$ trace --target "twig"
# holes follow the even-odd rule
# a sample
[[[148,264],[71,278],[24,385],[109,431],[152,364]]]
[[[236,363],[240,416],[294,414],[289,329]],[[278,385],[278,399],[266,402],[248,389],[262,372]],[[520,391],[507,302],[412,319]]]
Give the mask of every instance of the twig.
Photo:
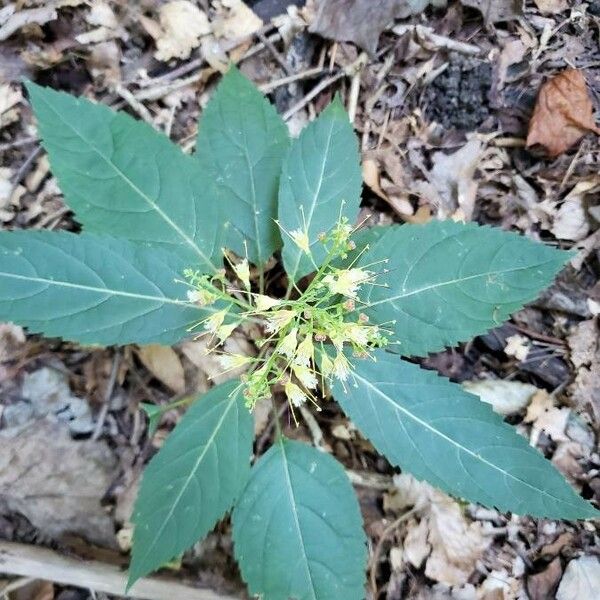
[[[0,153],[11,149],[20,147],[36,143],[39,141],[39,137],[28,137],[30,138],[25,138],[6,143],[0,145]]]
[[[287,75],[293,75],[294,71],[285,59],[281,54],[275,47],[271,40],[265,36],[266,35],[259,31],[256,34],[258,38],[263,44],[271,53],[277,62],[282,68]]]
[[[42,153],[42,146],[38,146],[31,152],[18,170],[11,184],[10,192],[6,195],[10,198],[22,180],[27,174],[36,158]]]
[[[311,434],[315,446],[319,449],[324,451],[328,450],[326,442],[325,443],[323,433],[316,419],[310,410],[303,404],[299,406],[299,410]]]
[[[449,38],[435,33],[432,28],[417,24],[418,25],[399,25],[393,28],[393,32],[399,36],[411,31],[415,32],[417,37],[422,41],[431,43],[436,48],[440,48],[466,55],[475,56],[482,54],[483,50],[477,46]]]
[[[391,489],[394,485],[392,476],[370,472],[363,472],[347,469],[346,473],[353,485],[384,491]]]
[[[349,119],[351,123],[354,123],[360,89],[360,82],[362,71],[368,60],[367,54],[363,52],[358,58],[356,62],[356,67],[352,77],[348,105],[348,109]]]
[[[92,440],[97,440],[101,435],[104,423],[109,410],[112,397],[120,364],[120,350],[117,349],[114,355],[112,365],[103,400],[103,404],[100,411],[92,436]]]
[[[336,74],[322,81],[316,86],[305,96],[298,102],[285,112],[282,117],[284,121],[289,120],[292,116],[303,108],[314,98],[320,93],[340,79],[345,75],[344,71],[341,71]]]
[[[137,114],[145,121],[153,127],[155,127],[155,123],[151,114],[145,106],[127,89],[122,84],[117,84],[115,87],[115,91]]]
[[[378,597],[376,577],[377,579],[378,565],[383,544],[390,535],[405,521],[421,509],[421,507],[415,507],[404,513],[384,530],[376,545],[371,561],[370,578],[370,585],[375,599]]]
[[[96,591],[119,596],[123,595],[126,587],[127,575],[116,566],[96,561],[85,561],[64,556],[56,552],[36,546],[0,541],[0,572],[2,573],[51,581],[63,585],[92,589]],[[179,600],[239,600],[232,596],[220,594],[207,589],[199,589],[184,585],[172,579],[154,577],[139,579],[130,591],[132,597],[148,600],[165,600],[165,598],[175,598]]]
[[[315,67],[302,72],[275,80],[258,86],[263,93],[267,93],[279,87],[304,79],[312,78],[321,74],[326,70],[322,67]]]

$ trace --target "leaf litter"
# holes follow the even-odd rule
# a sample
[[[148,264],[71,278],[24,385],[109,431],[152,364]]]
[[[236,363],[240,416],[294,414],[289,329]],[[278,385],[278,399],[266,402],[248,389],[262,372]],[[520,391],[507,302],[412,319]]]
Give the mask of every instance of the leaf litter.
[[[0,12],[0,30],[7,36],[0,48],[0,73],[10,75],[0,86],[0,220],[5,227],[74,228],[54,180],[35,151],[31,116],[18,81],[22,76],[123,107],[136,115],[145,109],[156,125],[191,152],[197,117],[226,63],[233,59],[256,84],[268,85],[281,113],[291,113],[290,122],[307,122],[339,91],[346,106],[356,105],[354,124],[361,139],[365,184],[361,214],[369,225],[447,217],[502,226],[577,252],[570,272],[545,299],[516,315],[508,331],[494,330],[466,347],[440,353],[422,361],[469,387],[513,423],[589,498],[600,495],[597,446],[600,417],[598,309],[600,305],[598,233],[597,76],[593,7],[575,9],[560,0],[537,0],[533,3],[468,1],[363,3],[320,0],[277,4],[276,27],[252,13],[252,2],[168,2],[150,6],[108,1],[10,4]],[[16,541],[28,541],[41,534],[62,540],[73,534],[127,551],[127,502],[117,500],[132,487],[136,472],[177,422],[179,410],[166,412],[152,441],[147,439],[140,401],[162,406],[181,394],[208,391],[221,368],[203,340],[191,341],[150,361],[128,350],[118,362],[112,386],[113,355],[25,336],[7,324],[0,329],[1,433],[13,448],[23,448],[23,463],[10,460],[6,473],[16,476],[38,459],[56,470],[32,467],[25,484],[44,493],[51,480],[66,504],[27,500],[21,490],[0,513],[0,523]],[[337,409],[329,404],[315,417],[326,444],[363,485],[357,487],[372,547],[381,542],[380,560],[372,579],[379,597],[488,599],[572,597],[597,570],[594,554],[595,526],[512,517],[465,504],[396,475]],[[203,553],[201,573],[194,566],[200,555],[193,549],[179,567],[190,579],[227,591],[241,588],[230,567],[229,529],[225,522],[210,542],[221,548],[212,562]],[[257,452],[263,452],[274,433],[267,408],[256,415]],[[70,430],[76,398],[87,406],[88,432]],[[411,491],[413,503],[398,504],[393,476]],[[301,422],[300,428],[286,427],[286,434],[309,441],[315,432]],[[38,379],[40,413],[23,382]],[[67,499],[73,490],[85,496],[85,515]],[[241,334],[230,351],[252,352],[252,344]],[[383,538],[386,527],[417,506],[416,510]],[[357,71],[350,69],[364,49],[369,57]],[[47,445],[51,458],[58,447],[64,460],[40,458]],[[57,391],[59,401],[43,400],[44,388]],[[42,9],[37,24],[21,12]],[[24,533],[17,526],[25,516],[30,521]],[[35,422],[47,438],[36,435]]]

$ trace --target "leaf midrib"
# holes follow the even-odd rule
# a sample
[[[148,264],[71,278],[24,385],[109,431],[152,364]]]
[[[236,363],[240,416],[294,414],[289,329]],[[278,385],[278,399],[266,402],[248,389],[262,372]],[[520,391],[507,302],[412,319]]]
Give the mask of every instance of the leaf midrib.
[[[129,292],[107,288],[97,287],[80,284],[76,284],[69,282],[59,280],[19,275],[11,273],[0,272],[0,277],[12,278],[13,279],[47,284],[56,286],[93,292],[106,295],[126,297],[141,300],[153,301],[181,306],[190,306],[190,303],[184,300],[178,300],[162,296],[154,296]]]
[[[286,489],[289,495],[293,518],[296,529],[300,542],[301,549],[306,571],[310,584],[310,589],[313,600],[317,600],[315,592],[315,588],[309,563],[307,554],[306,553],[304,540],[300,526],[296,504],[290,476],[287,456],[285,451],[284,438],[280,437],[279,442],[283,459],[284,470],[286,481]]]
[[[486,277],[492,275],[501,275],[526,270],[533,268],[532,266],[525,266],[523,267],[513,268],[495,271],[488,271],[473,275],[467,276],[433,284],[412,290],[408,292],[387,297],[381,300],[364,305],[363,309],[370,308],[382,304],[389,303],[415,295],[426,292],[433,289],[437,289],[475,279]],[[550,260],[535,266],[536,268],[540,268],[557,261]]]
[[[321,170],[316,190],[312,197],[312,201],[308,218],[305,223],[307,231],[309,230],[311,225],[317,203],[317,200],[321,190],[325,176],[325,168],[328,161],[328,156],[330,149],[333,136],[333,131],[335,123],[335,119],[331,119],[324,155],[324,159],[321,166]],[[292,280],[295,280],[302,257],[302,250],[295,248],[297,250],[295,266],[292,274],[291,275]]]
[[[394,409],[398,410],[420,425],[451,444],[461,451],[462,451],[491,468],[497,471],[506,477],[526,486],[535,492],[542,494],[556,502],[573,506],[575,506],[561,498],[555,496],[540,488],[535,487],[525,480],[518,477],[502,469],[468,448],[459,443],[421,419],[404,407],[396,403],[386,394],[376,387],[369,381],[358,374],[354,372],[354,377],[359,380],[378,395],[391,405]]]
[[[157,531],[153,542],[149,546],[143,557],[138,562],[143,565],[146,559],[153,549],[160,538],[169,521],[172,517],[176,508],[185,492],[196,474],[206,455],[223,425],[225,419],[232,407],[237,401],[237,393],[233,393],[231,397],[228,405],[219,419],[212,433],[208,439],[202,451],[181,488],[180,491],[172,505],[162,524]]]
[[[61,113],[56,110],[46,99],[40,96],[39,98],[58,118],[66,126],[87,146],[93,149],[93,151],[109,165],[127,185],[143,199],[205,262],[216,270],[217,267],[213,264],[212,260],[205,255],[195,241],[190,237],[159,207],[157,203],[146,194],[120,169],[102,152],[94,145],[89,142],[79,131],[72,126],[70,122],[63,119]]]

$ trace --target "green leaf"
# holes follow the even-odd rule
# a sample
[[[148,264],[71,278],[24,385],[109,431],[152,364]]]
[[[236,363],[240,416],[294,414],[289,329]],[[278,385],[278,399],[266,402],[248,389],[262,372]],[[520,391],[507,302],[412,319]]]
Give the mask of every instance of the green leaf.
[[[211,194],[209,179],[193,158],[186,155],[164,135],[125,114],[87,100],[28,83],[27,87],[37,120],[44,147],[48,153],[53,173],[57,178],[67,201],[86,230],[95,233],[106,233],[138,242],[167,247],[185,258],[189,266],[211,271],[221,266],[222,229],[219,225],[219,205]]]
[[[147,403],[140,403],[140,407],[146,414],[148,418],[148,436],[151,437],[155,434],[161,419],[164,412],[163,407]]]
[[[359,163],[358,142],[343,106],[338,97],[312,122],[302,132],[299,138],[293,142],[283,165],[279,194],[279,221],[283,229],[288,232],[299,230],[308,232],[312,259],[302,252],[290,237],[284,234],[283,262],[287,273],[292,281],[296,281],[314,270],[325,258],[325,250],[317,238],[320,233],[329,231],[341,216],[347,217],[352,224],[356,218],[360,203],[362,179]]]
[[[229,223],[227,245],[239,255],[248,257],[251,262],[261,266],[281,245],[281,240],[275,220],[277,213],[277,193],[282,161],[288,147],[287,127],[268,100],[233,66],[223,78],[214,95],[204,110],[199,129],[196,157],[203,168],[213,179],[217,196],[215,201],[220,203],[223,209],[223,220]]]
[[[133,515],[134,530],[132,559],[129,574],[128,588],[140,578],[176,557],[206,535],[231,507],[244,485],[248,477],[253,435],[253,420],[245,405],[238,381],[230,381],[214,388],[196,401],[188,410],[145,470]]]
[[[127,241],[85,233],[78,235],[66,232],[30,231],[0,232],[0,320],[9,320],[51,337],[58,337],[87,344],[104,344],[152,343],[171,344],[186,336],[188,325],[210,314],[206,309],[200,310],[186,300],[186,285],[176,282],[184,267],[181,259],[163,250],[140,246]]]
[[[376,271],[389,270],[375,279],[378,285],[366,286],[360,299],[366,303],[360,308],[377,324],[396,322],[388,327],[393,330],[392,340],[400,353],[406,356],[421,356],[470,339],[500,324],[526,303],[536,298],[541,290],[551,283],[570,255],[530,240],[523,236],[489,227],[445,221],[433,221],[425,225],[392,226],[361,258],[360,265],[380,264],[371,268]],[[386,265],[380,262],[390,259]]]
[[[402,361],[398,356],[379,350],[374,353],[376,360],[354,360],[354,385],[333,384],[333,394],[347,415],[389,461],[453,495],[505,511],[541,517],[573,519],[599,517],[600,513],[574,492],[554,466],[484,403],[458,386],[430,371],[422,370],[416,365]]]
[[[366,565],[366,542],[359,508],[353,489],[342,467],[331,457],[303,443],[280,438],[258,462],[253,468],[248,483],[233,512],[233,535],[236,555],[244,578],[251,592],[266,600],[361,600],[364,596],[364,573]]]

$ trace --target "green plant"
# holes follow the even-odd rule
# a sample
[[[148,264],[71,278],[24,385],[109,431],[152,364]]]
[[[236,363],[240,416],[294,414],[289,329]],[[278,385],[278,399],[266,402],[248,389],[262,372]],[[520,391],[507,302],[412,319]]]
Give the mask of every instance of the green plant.
[[[335,101],[292,142],[283,121],[252,85],[233,68],[224,78],[204,112],[195,156],[189,156],[147,125],[86,100],[27,84],[44,144],[65,197],[83,227],[83,233],[17,231],[0,233],[0,318],[15,321],[32,331],[88,344],[172,344],[198,332],[211,337],[225,369],[247,367],[242,378],[219,385],[193,403],[145,471],[134,514],[135,529],[130,583],[173,559],[206,534],[231,508],[236,557],[251,591],[269,600],[363,598],[366,547],[359,508],[343,468],[331,457],[303,443],[287,439],[278,431],[275,444],[251,466],[253,424],[250,409],[280,385],[292,412],[305,401],[320,407],[329,389],[348,416],[390,462],[456,496],[503,510],[542,517],[576,519],[599,516],[597,511],[572,490],[550,463],[487,406],[457,385],[400,357],[424,355],[469,339],[501,323],[552,281],[569,254],[497,229],[453,222],[436,222],[354,231],[361,190],[357,141],[339,99]],[[256,356],[228,355],[218,344],[249,322],[259,331]],[[289,283],[287,295],[277,298],[268,295],[266,261],[279,250]],[[163,407],[151,407],[151,422],[155,425]],[[250,262],[259,273],[251,282]]]

